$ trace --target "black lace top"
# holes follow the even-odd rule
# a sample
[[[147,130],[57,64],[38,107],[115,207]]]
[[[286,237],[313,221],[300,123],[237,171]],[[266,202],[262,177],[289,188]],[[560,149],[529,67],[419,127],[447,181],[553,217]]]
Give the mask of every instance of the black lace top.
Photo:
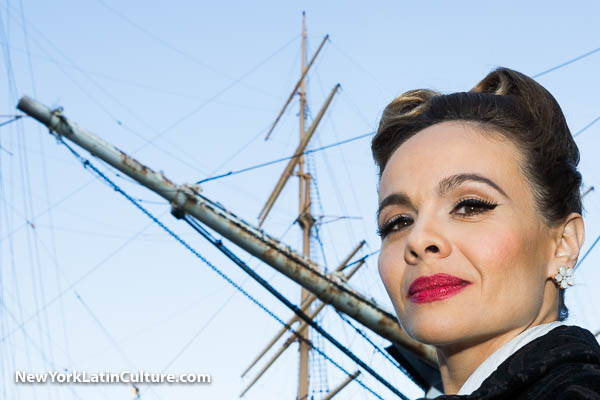
[[[524,346],[502,363],[482,384],[479,389],[469,395],[443,395],[436,398],[438,400],[467,399],[489,400],[494,399],[502,399],[535,400],[542,399],[571,400],[600,400],[600,347],[595,337],[587,330],[574,326],[560,326]]]

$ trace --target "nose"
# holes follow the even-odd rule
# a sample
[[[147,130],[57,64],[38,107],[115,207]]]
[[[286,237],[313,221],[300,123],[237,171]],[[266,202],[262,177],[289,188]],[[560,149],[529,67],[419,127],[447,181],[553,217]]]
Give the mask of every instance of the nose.
[[[431,258],[444,258],[449,256],[451,252],[451,245],[449,241],[442,231],[440,222],[435,220],[433,217],[429,218],[422,216],[414,222],[407,237],[406,245],[404,254],[405,262],[410,265],[414,265],[421,261]]]

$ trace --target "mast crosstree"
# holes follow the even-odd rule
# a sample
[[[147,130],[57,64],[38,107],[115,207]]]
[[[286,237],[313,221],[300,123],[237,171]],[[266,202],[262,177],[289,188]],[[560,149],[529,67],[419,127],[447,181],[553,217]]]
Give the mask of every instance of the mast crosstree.
[[[299,144],[294,154],[300,155],[290,160],[259,215],[259,227],[263,224],[269,212],[295,169],[299,180],[299,189],[298,216],[296,220],[302,230],[302,243],[303,255],[306,259],[310,259],[310,253],[311,235],[315,220],[311,212],[311,174],[305,170],[305,161],[304,152],[318,125],[340,86],[339,83],[334,87],[307,132],[305,128],[307,102],[306,99],[306,78],[308,70],[318,55],[328,38],[326,35],[307,66],[306,62],[307,46],[306,17],[305,12],[302,12],[302,41],[301,76],[268,133],[265,139],[269,138],[277,123],[294,96],[299,94]],[[309,377],[310,329],[307,325],[297,332],[304,340],[298,340],[299,346],[298,386],[297,399],[303,400],[308,398],[309,384]],[[311,293],[302,287],[300,297],[300,305],[307,303]],[[244,391],[242,395],[250,388],[272,363],[273,358]],[[277,353],[276,358],[292,343],[288,340],[282,349]],[[311,318],[315,317],[318,311],[311,314]]]

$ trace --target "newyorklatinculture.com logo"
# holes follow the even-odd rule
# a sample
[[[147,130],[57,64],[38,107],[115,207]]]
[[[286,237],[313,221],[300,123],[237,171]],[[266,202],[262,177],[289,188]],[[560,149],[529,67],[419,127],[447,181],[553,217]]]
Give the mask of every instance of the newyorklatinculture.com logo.
[[[143,371],[132,372],[130,371],[122,371],[118,373],[108,372],[98,372],[90,373],[86,371],[50,371],[38,373],[32,373],[20,370],[15,372],[15,383],[20,384],[70,383],[77,384],[92,384],[115,383],[129,384],[134,383],[158,384],[163,383],[185,383],[204,384],[211,383],[211,375],[202,373],[184,373],[180,374],[166,373],[154,373]]]

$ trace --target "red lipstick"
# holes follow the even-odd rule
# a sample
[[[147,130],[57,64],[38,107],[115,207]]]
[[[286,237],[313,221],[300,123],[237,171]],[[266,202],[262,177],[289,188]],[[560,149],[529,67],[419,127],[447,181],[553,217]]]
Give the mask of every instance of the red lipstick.
[[[421,277],[412,282],[408,291],[408,297],[411,302],[416,303],[426,303],[436,301],[444,300],[457,294],[472,283],[454,276],[446,274],[436,274],[434,275]]]

